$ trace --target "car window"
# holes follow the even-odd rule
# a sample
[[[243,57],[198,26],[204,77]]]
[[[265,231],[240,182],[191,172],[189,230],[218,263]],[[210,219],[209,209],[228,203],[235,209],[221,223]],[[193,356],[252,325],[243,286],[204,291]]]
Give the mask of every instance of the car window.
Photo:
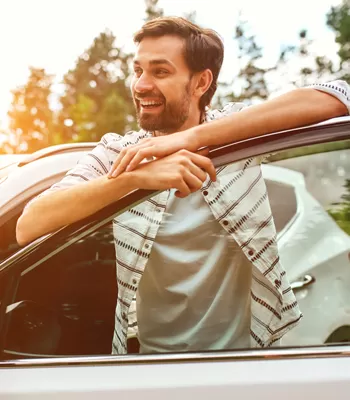
[[[204,351],[259,347],[259,337],[252,337],[250,329],[253,321],[262,328],[270,322],[272,313],[279,318],[284,312],[293,315],[291,322],[270,346],[306,346],[349,341],[350,272],[349,257],[350,249],[349,220],[350,141],[345,141],[341,150],[338,143],[305,147],[277,153],[267,158],[262,165],[250,159],[218,168],[218,180],[222,188],[233,188],[229,193],[219,189],[211,196],[212,183],[208,182],[201,192],[178,201],[171,191],[144,201],[114,218],[114,228],[108,224],[56,254],[24,270],[19,280],[13,303],[8,305],[7,319],[9,328],[5,344],[5,358],[41,356],[116,354],[124,333],[129,352],[138,353]],[[295,298],[303,315],[296,327],[293,323],[299,318]],[[119,328],[124,318],[129,321],[125,332]],[[149,221],[158,221],[162,214],[161,222],[150,228]],[[121,309],[131,303],[128,316]],[[132,298],[132,287],[138,285],[136,296]],[[269,262],[271,270],[261,271]],[[224,229],[229,224],[232,237]],[[248,195],[250,200],[239,204]],[[256,292],[262,294],[264,298],[255,296]],[[168,199],[165,207],[163,195]],[[142,275],[142,265],[147,265]],[[270,206],[273,218],[269,217]]]
[[[108,225],[72,246],[39,267],[23,274],[20,279],[14,303],[8,308],[9,326],[5,348],[9,354],[36,354],[65,355],[88,354],[110,354],[112,337],[114,326],[114,313],[117,291],[116,280],[114,242],[111,225]]]
[[[297,201],[296,197],[295,188],[290,184],[286,182],[284,183],[272,180],[274,178],[266,178],[265,180],[272,212],[277,233],[279,233],[284,230],[284,229],[293,218],[296,214],[297,210]]]
[[[316,345],[328,343],[350,342],[350,317],[347,310],[350,304],[350,236],[350,215],[349,211],[350,189],[350,141],[316,145],[285,151],[269,158],[270,166],[281,168],[279,177],[291,183],[295,182],[294,189],[296,200],[297,214],[285,235],[279,239],[280,254],[301,309],[304,315],[298,327],[287,334],[282,342],[286,345]],[[282,196],[277,199],[281,209],[274,216],[277,221],[284,209],[284,205],[291,197]],[[290,172],[296,174],[293,181]]]

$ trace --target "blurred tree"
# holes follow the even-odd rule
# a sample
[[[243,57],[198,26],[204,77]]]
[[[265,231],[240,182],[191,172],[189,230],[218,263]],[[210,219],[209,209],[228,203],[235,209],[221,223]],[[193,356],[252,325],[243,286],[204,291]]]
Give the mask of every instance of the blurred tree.
[[[262,60],[263,54],[262,49],[258,44],[255,35],[250,35],[248,32],[247,22],[240,20],[236,26],[234,39],[237,43],[238,49],[238,59],[239,71],[237,76],[229,83],[220,82],[220,87],[219,91],[225,92],[229,89],[229,93],[223,94],[221,98],[217,97],[217,104],[222,106],[223,102],[231,101],[235,102],[242,101],[249,103],[261,100],[267,99],[269,95],[268,85],[266,81],[266,74],[272,69],[262,66]]]
[[[146,8],[146,15],[145,22],[150,21],[156,18],[164,16],[164,12],[163,9],[158,6],[158,4],[159,0],[145,0]]]
[[[327,25],[335,32],[336,36],[336,41],[339,45],[338,53],[340,60],[340,67],[337,73],[337,77],[345,80],[350,84],[350,0],[343,0],[342,4],[331,8],[331,9],[327,15]]]
[[[341,197],[343,201],[339,204],[333,204],[334,208],[329,210],[329,213],[334,219],[341,228],[350,235],[350,180],[346,179],[344,186],[345,190],[345,194]]]
[[[13,145],[10,142],[10,133],[5,130],[1,129],[0,132],[0,155],[5,154],[11,154],[15,153],[15,149]]]
[[[321,56],[315,53],[313,46],[314,41],[309,38],[307,29],[302,29],[298,35],[298,43],[295,45],[291,45],[283,46],[275,70],[280,77],[283,76],[287,82],[280,81],[280,86],[282,86],[286,83],[290,84],[291,83],[296,87],[303,87],[314,83],[318,81],[332,79],[334,71],[334,66],[332,61],[326,56]],[[282,89],[278,87],[274,89]]]
[[[26,84],[12,91],[13,97],[12,103],[8,113],[9,119],[9,135],[8,144],[11,145],[15,152],[32,152],[51,144],[51,134],[53,119],[53,115],[49,105],[49,97],[51,93],[52,76],[47,74],[44,69],[30,67],[30,74]]]
[[[130,129],[135,125],[134,107],[127,81],[130,74],[129,69],[129,62],[132,54],[125,53],[122,49],[115,46],[115,36],[110,32],[102,32],[94,41],[91,47],[80,56],[74,69],[70,70],[64,77],[65,92],[61,99],[62,108],[59,113],[58,120],[59,124],[58,129],[62,141],[97,141],[107,132],[117,132],[121,134]]]

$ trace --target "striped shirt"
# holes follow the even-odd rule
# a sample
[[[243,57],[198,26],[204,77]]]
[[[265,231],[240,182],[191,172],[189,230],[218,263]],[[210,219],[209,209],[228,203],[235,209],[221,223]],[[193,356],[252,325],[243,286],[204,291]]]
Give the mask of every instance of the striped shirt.
[[[250,347],[268,347],[278,340],[290,329],[296,325],[302,316],[285,271],[280,262],[276,240],[276,231],[265,184],[262,174],[259,158],[252,158],[219,168],[217,172],[218,181],[212,182],[208,177],[201,188],[201,192],[215,218],[227,233],[233,237],[252,265],[250,335]],[[115,327],[112,348],[112,354],[127,354],[127,338],[133,336],[137,333],[135,302],[137,289],[151,252],[168,201],[169,191],[164,191],[123,213],[113,220],[113,227],[115,242],[118,295],[115,316]],[[151,132],[141,131],[128,133],[124,136],[113,133],[105,134],[95,149],[81,159],[77,165],[58,183],[52,186],[46,193],[67,188],[87,180],[91,180],[107,174],[121,149],[137,143],[142,139],[152,136]],[[350,97],[348,87],[341,82],[333,82],[329,84],[313,86],[317,89],[336,95],[350,110]],[[241,110],[244,104],[230,103],[221,110],[211,110],[206,112],[205,120],[208,122]]]

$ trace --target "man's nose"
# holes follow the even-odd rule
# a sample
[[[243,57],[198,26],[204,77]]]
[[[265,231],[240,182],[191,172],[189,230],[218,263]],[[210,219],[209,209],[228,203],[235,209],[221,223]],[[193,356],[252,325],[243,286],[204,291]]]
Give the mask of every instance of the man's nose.
[[[147,74],[143,73],[138,79],[135,84],[135,91],[140,93],[147,92],[153,90],[154,86],[151,78]]]

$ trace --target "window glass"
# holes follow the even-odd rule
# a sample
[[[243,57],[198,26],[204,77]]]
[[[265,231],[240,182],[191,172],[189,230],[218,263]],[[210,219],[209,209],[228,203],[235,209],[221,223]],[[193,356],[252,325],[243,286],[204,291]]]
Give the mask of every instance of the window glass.
[[[24,274],[20,278],[15,302],[11,307],[9,328],[5,349],[10,352],[46,355],[105,354],[110,354],[114,322],[114,312],[116,301],[116,287],[115,256],[111,226],[108,226],[79,241],[48,261]]]
[[[274,219],[276,230],[279,234],[284,229],[296,214],[297,210],[297,203],[295,191],[295,187],[288,182],[273,181],[273,177],[266,177],[265,180],[269,198],[271,208]],[[265,177],[267,174],[267,167],[263,167]],[[274,168],[273,166],[272,172],[274,172]]]
[[[297,216],[284,236],[279,239],[280,256],[288,274],[297,299],[304,315],[298,327],[290,331],[281,342],[286,345],[315,345],[338,342],[350,342],[350,316],[348,312],[350,301],[350,236],[350,141],[316,145],[285,151],[269,158],[270,166],[283,168],[287,172],[296,173],[294,180],[297,205]],[[278,202],[283,213],[285,197],[279,197]],[[285,174],[288,183],[293,183],[292,177]],[[280,216],[274,214],[276,222]],[[271,198],[272,205],[275,200]],[[284,175],[282,170],[280,177]]]
[[[207,181],[201,191],[179,200],[171,190],[150,199],[113,218],[114,227],[108,225],[22,273],[13,304],[7,314],[10,329],[5,343],[8,356],[31,354],[49,356],[124,353],[124,338],[129,352],[155,353],[245,349],[267,346],[301,346],[350,341],[350,314],[349,215],[350,165],[349,141],[340,151],[335,143],[298,149],[272,155],[263,166],[247,160],[218,169],[218,186]],[[300,316],[298,304],[303,315],[299,324],[293,325]]]

